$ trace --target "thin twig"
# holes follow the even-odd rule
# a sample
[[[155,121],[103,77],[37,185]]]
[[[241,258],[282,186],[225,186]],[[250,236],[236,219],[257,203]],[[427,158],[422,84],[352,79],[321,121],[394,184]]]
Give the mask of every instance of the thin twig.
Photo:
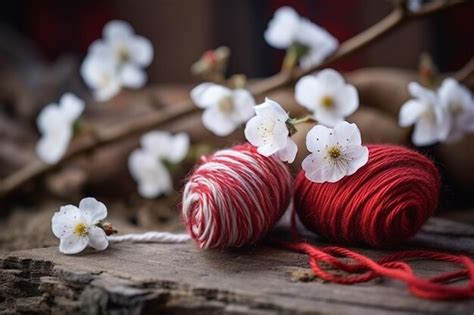
[[[454,76],[454,78],[460,82],[466,82],[470,77],[470,76],[474,74],[474,57],[472,58],[458,71],[456,73]]]
[[[73,148],[55,165],[49,165],[39,161],[28,165],[4,179],[0,183],[0,199],[5,197],[18,189],[23,185],[40,177],[49,172],[57,169],[69,161],[81,155],[104,145],[119,141],[130,136],[139,134],[177,120],[199,110],[189,100],[179,105],[166,107],[153,113],[148,114],[128,123],[123,123],[106,131],[94,132],[95,136]],[[256,97],[261,96],[281,87],[287,86],[303,76],[330,65],[374,42],[385,34],[393,30],[404,22],[433,14],[468,1],[469,0],[439,0],[425,5],[421,11],[414,13],[410,13],[400,6],[395,7],[389,15],[368,29],[341,44],[339,48],[322,64],[308,69],[296,71],[292,73],[280,73],[266,79],[256,82],[248,88]]]

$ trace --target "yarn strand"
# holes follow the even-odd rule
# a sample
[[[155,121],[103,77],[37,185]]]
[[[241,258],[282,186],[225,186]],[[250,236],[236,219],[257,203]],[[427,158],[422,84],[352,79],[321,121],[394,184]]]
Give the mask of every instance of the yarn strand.
[[[113,236],[109,236],[108,240],[113,243],[127,242],[140,243],[182,243],[187,241],[191,238],[188,234],[151,231],[150,232],[119,235]]]

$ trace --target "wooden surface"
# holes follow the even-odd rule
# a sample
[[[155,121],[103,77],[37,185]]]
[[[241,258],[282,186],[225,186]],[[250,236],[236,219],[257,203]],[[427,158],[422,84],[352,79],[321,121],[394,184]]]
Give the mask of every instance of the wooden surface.
[[[301,274],[310,274],[306,256],[262,245],[244,249],[225,251],[203,251],[190,244],[114,244],[104,252],[88,251],[76,256],[63,255],[54,247],[13,252],[3,257],[0,263],[0,300],[4,313],[40,313],[135,314],[155,312],[186,314],[290,314],[474,314],[474,301],[437,302],[419,299],[410,295],[403,283],[387,280],[375,280],[365,284],[349,286],[326,283],[317,279],[307,282],[301,281]],[[410,244],[467,251],[472,255],[474,251],[474,227],[439,219],[431,219]],[[425,261],[411,263],[419,274],[426,275],[441,271],[452,270],[455,266],[448,264]],[[379,251],[364,249],[360,250],[374,258],[384,253]]]

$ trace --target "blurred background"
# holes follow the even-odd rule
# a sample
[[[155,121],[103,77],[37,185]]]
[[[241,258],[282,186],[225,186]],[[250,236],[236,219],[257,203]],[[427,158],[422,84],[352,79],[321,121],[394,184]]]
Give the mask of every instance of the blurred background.
[[[222,45],[229,45],[234,55],[230,64],[230,73],[244,73],[251,77],[269,76],[279,70],[284,52],[269,47],[263,39],[263,33],[274,11],[281,6],[288,5],[294,7],[299,13],[325,28],[342,42],[377,22],[391,10],[390,1],[372,0],[217,0],[142,0],[138,1],[122,0],[71,0],[67,1],[55,0],[17,0],[0,2],[1,36],[1,50],[11,50],[22,41],[28,41],[29,50],[16,52],[19,59],[22,54],[32,54],[45,61],[54,62],[66,54],[80,59],[84,56],[90,43],[100,37],[104,24],[111,19],[123,19],[130,22],[138,33],[150,39],[155,46],[155,58],[149,70],[150,83],[165,82],[188,82],[192,79],[189,73],[189,67],[206,50]],[[420,53],[426,51],[432,54],[435,62],[443,72],[456,70],[472,56],[474,49],[474,28],[472,22],[474,18],[474,3],[440,14],[431,19],[425,19],[406,25],[378,43],[337,64],[339,70],[352,70],[364,66],[382,66],[410,68],[417,68]]]
[[[389,1],[369,0],[129,0],[17,0],[0,2],[0,178],[3,179],[30,164],[38,162],[35,150],[39,135],[36,126],[36,118],[40,110],[66,92],[73,92],[87,102],[83,120],[98,131],[123,124],[168,106],[175,106],[189,99],[189,92],[197,80],[190,73],[190,67],[205,51],[223,45],[230,47],[231,54],[228,74],[243,73],[252,78],[263,78],[279,72],[285,52],[271,48],[264,40],[263,33],[275,10],[284,5],[292,6],[303,16],[324,27],[341,42],[368,28],[388,14],[392,8]],[[128,156],[138,145],[140,135],[135,135],[82,155],[39,180],[28,184],[5,200],[0,200],[0,251],[56,245],[58,241],[51,235],[51,214],[66,203],[77,204],[83,196],[94,196],[108,205],[112,222],[122,232],[150,230],[182,230],[177,209],[179,194],[187,173],[196,161],[187,161],[175,176],[175,193],[167,197],[149,200],[140,197],[127,167]],[[417,69],[421,52],[429,52],[442,73],[455,72],[474,55],[474,0],[466,4],[426,18],[407,23],[378,41],[332,66],[344,72],[348,81],[357,86],[362,107],[348,120],[356,122],[361,129],[364,143],[392,143],[410,146],[410,129],[398,127],[398,110],[408,98],[407,83],[418,79]],[[95,102],[80,77],[79,68],[90,44],[102,36],[103,25],[114,18],[129,21],[137,33],[150,39],[155,51],[153,62],[147,69],[149,80],[145,88],[138,90],[124,90],[116,97],[105,103]],[[442,204],[438,214],[462,221],[474,223],[474,138],[470,135],[460,142],[419,149],[435,160],[443,176]],[[212,148],[228,146],[244,140],[241,128],[228,138],[216,137],[202,126],[200,111],[190,115],[159,127],[166,130],[188,132],[194,143],[209,142]],[[295,103],[292,87],[285,87],[267,95],[282,104],[294,115],[299,115],[303,108]],[[303,127],[294,139],[304,148],[305,131]],[[301,164],[293,163],[294,172]]]

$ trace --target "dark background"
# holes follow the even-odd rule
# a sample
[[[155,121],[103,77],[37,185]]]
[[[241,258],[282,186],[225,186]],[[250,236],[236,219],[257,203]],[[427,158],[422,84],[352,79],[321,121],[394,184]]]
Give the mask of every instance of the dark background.
[[[0,2],[0,19],[3,31],[18,33],[32,42],[32,50],[40,58],[53,62],[66,53],[79,59],[83,58],[90,43],[100,37],[103,24],[112,19],[123,19],[129,21],[138,33],[149,38],[153,43],[155,50],[155,59],[149,70],[151,82],[190,82],[189,67],[205,50],[227,44],[232,50],[230,73],[240,72],[252,77],[268,76],[278,70],[284,53],[270,47],[263,40],[263,33],[269,20],[276,9],[284,5],[291,5],[301,14],[327,29],[342,42],[378,21],[390,11],[390,1],[372,0],[192,0],[143,0],[139,1],[121,0],[98,1],[94,0],[48,0],[38,1],[19,0]],[[413,68],[417,66],[420,53],[424,51],[430,52],[441,71],[454,71],[470,58],[474,51],[474,31],[473,27],[474,1],[471,5],[459,7],[437,15],[433,18],[409,23],[375,44],[335,65],[340,70],[350,70],[366,66],[387,66]],[[3,39],[2,45],[9,45],[9,40]]]

